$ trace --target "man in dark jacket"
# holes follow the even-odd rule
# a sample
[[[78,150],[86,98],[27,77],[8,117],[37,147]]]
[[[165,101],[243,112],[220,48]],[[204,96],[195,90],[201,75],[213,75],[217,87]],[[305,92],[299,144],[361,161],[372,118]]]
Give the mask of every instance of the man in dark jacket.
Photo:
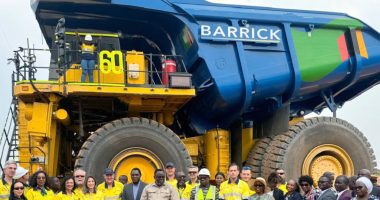
[[[336,200],[336,196],[333,190],[332,191],[332,186],[330,178],[325,176],[321,176],[318,182],[318,187],[320,188],[321,192],[321,193],[317,200]]]
[[[283,200],[285,199],[283,191],[278,188],[278,187],[281,183],[281,179],[276,172],[272,172],[268,177],[267,182],[268,180],[268,185],[271,190],[269,193],[269,194],[273,194],[272,195],[275,200]]]
[[[131,175],[132,183],[125,185],[124,188],[122,195],[122,200],[140,200],[142,192],[146,185],[146,183],[145,183],[140,180],[141,176],[141,172],[139,168],[135,168],[131,170]]]
[[[342,176],[338,176],[335,180],[335,189],[336,189],[338,193],[337,200],[350,200],[351,198],[351,192],[348,187],[349,181],[348,177],[341,175]]]

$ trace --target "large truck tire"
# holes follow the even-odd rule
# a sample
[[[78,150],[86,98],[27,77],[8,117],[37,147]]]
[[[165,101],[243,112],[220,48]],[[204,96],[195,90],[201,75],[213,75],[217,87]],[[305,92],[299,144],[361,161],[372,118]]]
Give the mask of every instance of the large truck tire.
[[[269,145],[272,140],[272,138],[270,137],[267,137],[260,139],[255,143],[253,147],[248,154],[247,158],[246,163],[247,166],[251,167],[252,177],[255,178],[260,177],[261,175],[262,167],[262,163],[264,156],[265,152],[266,152]]]
[[[103,126],[94,132],[86,141],[83,145],[78,155],[75,166],[82,168],[90,175],[95,176],[97,181],[103,181],[103,170],[108,167],[112,168],[117,172],[118,168],[118,164],[127,165],[128,170],[142,164],[141,168],[148,168],[147,172],[142,169],[142,179],[146,181],[153,179],[153,171],[157,168],[163,168],[167,162],[172,162],[175,164],[177,171],[182,171],[186,172],[188,167],[193,164],[186,148],[180,139],[175,133],[165,126],[155,121],[143,118],[125,118],[113,121]],[[145,160],[147,164],[137,163]],[[123,173],[129,175],[129,171]],[[152,165],[150,167],[145,165]],[[123,164],[123,158],[125,162]]]
[[[372,170],[376,165],[374,152],[365,136],[356,128],[352,125],[345,121],[340,119],[329,117],[317,117],[304,120],[290,127],[288,132],[275,136],[269,146],[264,156],[263,160],[262,175],[266,177],[277,168],[283,168],[287,174],[288,179],[296,179],[300,176],[306,174],[310,175],[316,180],[326,171],[331,171],[338,175],[340,174],[353,175],[359,170],[364,168]]]

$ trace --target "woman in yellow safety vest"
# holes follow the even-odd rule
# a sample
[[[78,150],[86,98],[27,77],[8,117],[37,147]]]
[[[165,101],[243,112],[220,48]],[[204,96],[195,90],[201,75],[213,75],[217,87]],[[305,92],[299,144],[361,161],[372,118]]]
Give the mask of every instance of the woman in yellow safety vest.
[[[97,185],[94,177],[90,176],[88,176],[85,181],[84,189],[83,193],[84,195],[84,200],[103,200],[104,198],[104,194],[100,191],[97,190]]]
[[[24,183],[20,181],[15,181],[11,186],[10,195],[9,200],[27,200],[24,193],[26,187],[25,187]]]
[[[217,172],[215,176],[215,180],[217,191],[221,190],[220,189],[220,185],[225,181],[225,175],[221,172]]]
[[[30,178],[29,185],[30,183],[30,188],[25,194],[28,200],[53,200],[54,196],[54,193],[50,188],[49,182],[47,181],[49,177],[48,177],[46,172],[42,171],[37,171],[37,172],[33,174]]]
[[[81,199],[74,191],[76,187],[76,185],[74,179],[75,178],[68,176],[70,177],[65,177],[61,187],[62,191],[57,194],[54,199],[55,200],[77,200]]]

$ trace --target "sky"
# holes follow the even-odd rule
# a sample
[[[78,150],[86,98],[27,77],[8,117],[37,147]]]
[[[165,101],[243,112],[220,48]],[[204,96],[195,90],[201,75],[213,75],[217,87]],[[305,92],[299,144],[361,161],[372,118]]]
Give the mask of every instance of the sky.
[[[22,0],[0,0],[0,79],[2,82],[0,85],[0,93],[2,97],[0,99],[0,127],[2,130],[11,100],[11,75],[14,65],[8,64],[7,59],[13,57],[12,51],[21,46],[26,47],[28,37],[30,44],[37,48],[48,48],[44,40],[33,12],[30,6],[30,1]],[[380,21],[377,16],[380,8],[380,0],[374,0],[298,0],[236,0],[232,1],[222,0],[208,0],[212,2],[242,4],[272,7],[277,7],[305,9],[313,9],[347,13],[362,20],[377,30],[380,31]],[[337,117],[345,120],[351,123],[364,133],[370,142],[375,152],[376,157],[380,160],[380,136],[378,132],[380,129],[380,104],[378,103],[380,99],[380,86],[376,86],[355,99],[345,103],[343,107],[337,113]],[[49,55],[46,53],[37,55],[37,66],[48,66],[49,60]],[[326,109],[321,115],[332,116],[332,114]],[[40,72],[39,73],[41,79],[47,72]]]

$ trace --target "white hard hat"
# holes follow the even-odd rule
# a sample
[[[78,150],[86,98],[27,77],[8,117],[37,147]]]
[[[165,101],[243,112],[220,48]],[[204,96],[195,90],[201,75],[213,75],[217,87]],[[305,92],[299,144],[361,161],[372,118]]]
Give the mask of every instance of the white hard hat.
[[[199,175],[206,175],[210,177],[210,172],[207,168],[203,168],[199,171]]]
[[[24,168],[20,166],[18,166],[16,170],[15,175],[14,174],[13,179],[18,179],[27,174],[29,170],[27,170]]]
[[[92,41],[92,36],[90,34],[86,34],[85,37],[85,41]]]

